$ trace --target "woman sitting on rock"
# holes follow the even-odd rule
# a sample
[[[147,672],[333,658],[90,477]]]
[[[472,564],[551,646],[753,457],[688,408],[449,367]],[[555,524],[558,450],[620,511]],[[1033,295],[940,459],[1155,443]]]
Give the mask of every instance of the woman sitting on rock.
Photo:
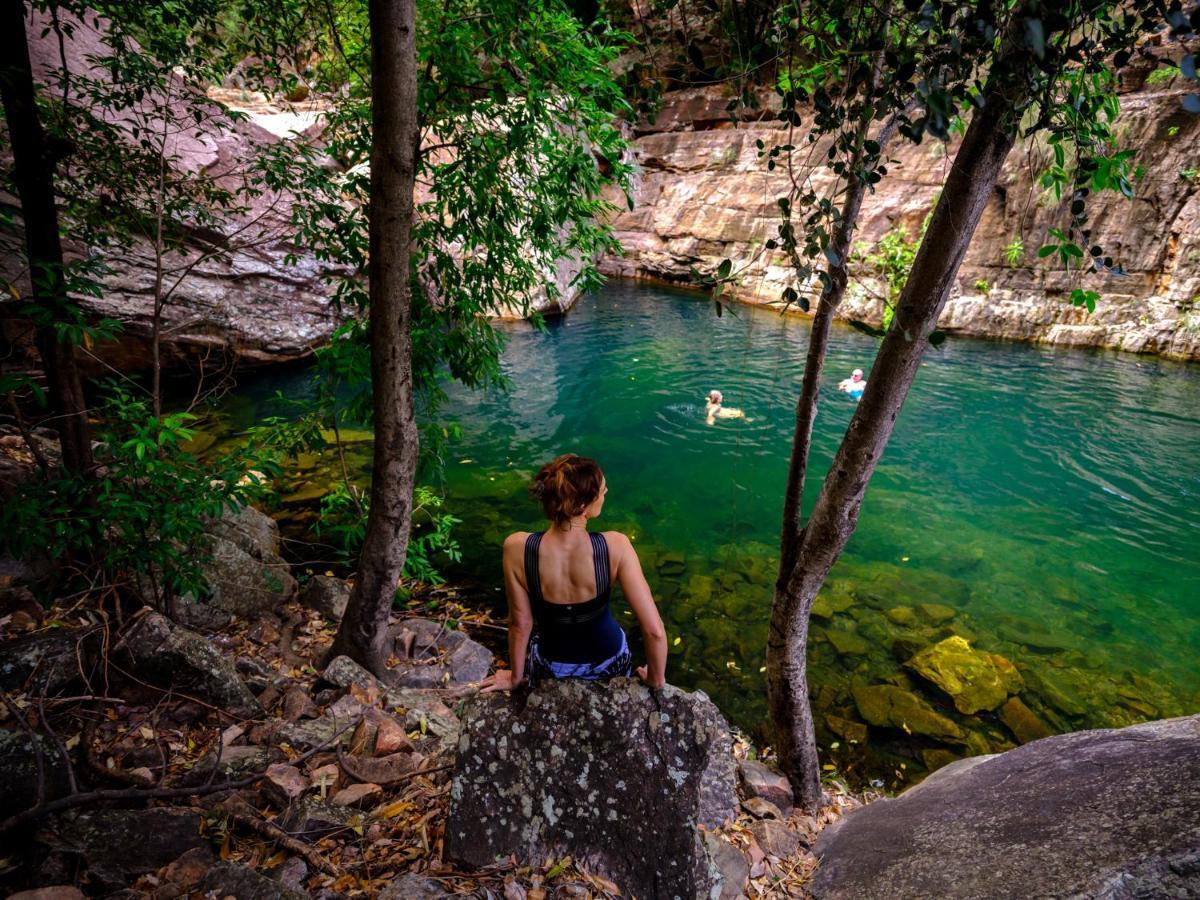
[[[638,620],[644,639],[648,664],[637,669],[638,676],[651,688],[664,685],[667,650],[665,630],[631,541],[619,532],[589,533],[586,522],[600,514],[607,489],[602,471],[594,460],[567,453],[541,468],[529,490],[539,499],[552,526],[543,532],[511,534],[503,545],[503,569],[509,608],[509,645],[511,668],[487,677],[482,684],[484,691],[509,690],[528,679],[577,678],[596,680],[631,675],[631,656],[625,634],[611,613],[611,584],[616,580]]]

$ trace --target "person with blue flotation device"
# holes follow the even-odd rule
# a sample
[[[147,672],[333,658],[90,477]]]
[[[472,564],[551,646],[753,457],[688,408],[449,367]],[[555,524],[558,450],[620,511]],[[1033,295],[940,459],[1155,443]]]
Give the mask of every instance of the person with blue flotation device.
[[[838,389],[846,392],[858,402],[863,395],[867,382],[863,377],[863,370],[855,368],[849,378],[845,379],[838,384]]]

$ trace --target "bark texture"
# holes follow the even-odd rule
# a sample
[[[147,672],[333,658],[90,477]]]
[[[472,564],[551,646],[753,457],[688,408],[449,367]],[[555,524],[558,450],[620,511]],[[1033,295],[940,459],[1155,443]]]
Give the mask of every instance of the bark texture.
[[[863,395],[827,475],[811,515],[802,532],[790,572],[781,576],[772,611],[768,644],[768,696],[777,753],[793,787],[798,804],[810,810],[820,806],[822,795],[814,729],[806,679],[806,649],[810,610],[817,593],[855,529],[866,487],[889,439],[928,342],[1005,159],[1013,144],[1013,111],[1023,98],[1018,89],[997,90],[995,84],[1006,84],[1007,60],[1001,59],[984,107],[975,111],[896,308],[893,327],[885,337]]]
[[[370,510],[357,580],[329,657],[346,655],[381,677],[386,674],[388,619],[405,559],[410,530],[418,440],[414,413],[411,349],[411,289],[410,268],[413,198],[418,137],[416,97],[415,0],[371,0],[373,135],[370,206],[370,329],[375,437]]]
[[[54,190],[54,161],[38,116],[25,24],[24,0],[0,0],[0,87],[13,158],[12,178],[21,204],[27,260],[32,277],[32,299],[56,317],[56,308],[65,304],[63,256]],[[86,401],[77,364],[75,344],[60,338],[51,323],[43,323],[36,328],[36,344],[43,363],[54,418],[51,423],[59,432],[64,467],[71,472],[87,473],[93,465]]]

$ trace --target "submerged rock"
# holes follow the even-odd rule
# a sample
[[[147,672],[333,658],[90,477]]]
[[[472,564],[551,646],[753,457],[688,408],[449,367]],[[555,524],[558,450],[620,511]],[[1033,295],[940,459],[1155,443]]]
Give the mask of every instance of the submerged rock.
[[[894,685],[854,685],[852,691],[859,712],[868,724],[898,729],[942,739],[961,740],[964,736],[963,730],[952,720],[938,713],[926,702],[914,694]]]
[[[814,895],[823,900],[837,898],[953,897],[959,900],[1004,897],[1190,897],[1200,891],[1200,715],[1148,723],[1118,730],[1087,731],[1047,738],[998,755],[965,760],[948,765],[893,800],[876,801],[852,813],[822,834],[814,850],[822,859],[811,886]]]
[[[925,649],[904,664],[942,690],[953,700],[956,709],[965,714],[994,709],[1002,704],[1008,696],[1017,692],[1024,686],[1023,680],[1013,665],[1004,657],[975,650],[963,637],[953,636]]]
[[[999,713],[1000,720],[1005,724],[1017,739],[1022,744],[1050,736],[1053,732],[1017,697],[1012,697],[1001,706]]]
[[[447,858],[472,866],[484,866],[513,854],[525,862],[570,855],[582,866],[614,879],[626,892],[645,898],[706,896],[721,880],[696,826],[717,827],[736,813],[731,737],[723,717],[703,693],[688,693],[672,687],[652,692],[634,679],[616,679],[606,685],[572,680],[548,682],[527,693],[479,695],[469,703],[464,714],[445,840]]]

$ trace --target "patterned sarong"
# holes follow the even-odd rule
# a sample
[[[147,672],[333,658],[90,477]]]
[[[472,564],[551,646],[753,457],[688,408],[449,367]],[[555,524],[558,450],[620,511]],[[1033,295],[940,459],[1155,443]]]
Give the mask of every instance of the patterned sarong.
[[[632,656],[623,633],[620,650],[610,658],[598,663],[574,663],[546,660],[541,655],[536,636],[529,647],[528,676],[531,683],[546,679],[578,678],[585,680],[605,680],[615,677],[632,675]]]

